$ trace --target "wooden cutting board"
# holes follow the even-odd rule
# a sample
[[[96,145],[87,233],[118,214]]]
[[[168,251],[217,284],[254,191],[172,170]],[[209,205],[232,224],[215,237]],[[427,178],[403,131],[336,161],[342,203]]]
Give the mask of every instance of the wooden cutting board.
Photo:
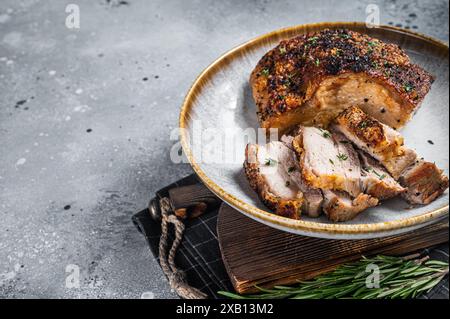
[[[318,275],[332,270],[340,264],[360,259],[362,255],[367,256],[379,254],[392,255],[405,255],[428,247],[447,242],[449,238],[449,224],[448,219],[412,232],[397,236],[366,240],[331,240],[300,236],[280,231],[264,225],[245,216],[226,204],[222,204],[218,215],[217,230],[220,247],[225,266],[236,291],[242,294],[255,292],[255,285],[266,288],[270,288],[276,285],[285,285],[292,284],[299,280],[310,279]]]

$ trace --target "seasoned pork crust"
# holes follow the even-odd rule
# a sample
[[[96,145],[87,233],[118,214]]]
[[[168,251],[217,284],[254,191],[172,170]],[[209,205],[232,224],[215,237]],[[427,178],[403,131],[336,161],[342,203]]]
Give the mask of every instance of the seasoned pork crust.
[[[302,35],[282,42],[261,59],[252,73],[250,80],[254,99],[257,106],[260,125],[265,128],[278,128],[283,132],[297,124],[326,127],[343,109],[355,104],[360,104],[363,110],[380,121],[394,128],[400,128],[408,121],[420,105],[429,90],[434,79],[427,71],[412,63],[404,51],[397,45],[383,42],[367,35],[347,30],[326,30]]]

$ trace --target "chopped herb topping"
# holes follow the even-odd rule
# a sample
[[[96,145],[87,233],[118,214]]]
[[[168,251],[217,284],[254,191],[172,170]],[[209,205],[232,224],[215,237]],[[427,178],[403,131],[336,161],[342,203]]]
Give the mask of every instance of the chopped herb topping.
[[[415,88],[410,84],[405,84],[403,87],[405,91],[406,92],[410,92]]]
[[[374,174],[381,180],[384,180],[382,179],[386,178],[386,174],[381,174],[379,173],[371,167],[369,167],[365,169],[369,172],[372,172]]]
[[[286,48],[284,47],[280,47],[279,51],[281,55],[282,54],[285,54],[286,52]]]
[[[336,49],[334,55],[338,57],[341,56],[341,55],[343,51],[340,49]]]
[[[297,169],[294,167],[289,167],[288,169],[288,173],[291,173],[295,171]]]
[[[334,161],[331,159],[329,159],[330,163],[333,165],[334,165]]]
[[[369,47],[374,47],[378,45],[379,44],[373,41],[369,41],[368,44]]]
[[[318,39],[320,38],[316,36],[311,38],[309,38],[308,41],[309,42],[313,43],[311,44],[316,44]]]
[[[315,60],[315,65],[318,66],[320,65],[320,60],[318,59]]]
[[[367,128],[369,126],[369,122],[367,121],[361,121],[363,122],[359,123],[358,127],[361,129]]]
[[[337,158],[341,161],[346,161],[348,158],[348,156],[344,154],[340,154],[336,156],[338,157]]]
[[[349,144],[349,141],[343,140],[339,142],[342,144]]]
[[[268,68],[264,68],[261,72],[262,75],[267,77],[269,74],[269,69]]]
[[[340,37],[344,39],[348,39],[352,37],[351,36],[347,34],[340,34]]]
[[[268,166],[273,166],[277,165],[278,162],[276,160],[269,158],[267,160],[266,158],[265,165]]]
[[[290,185],[290,181],[286,181],[285,184],[286,187],[289,187]]]
[[[321,132],[323,137],[326,138],[330,138],[331,136],[330,132],[326,130],[319,128],[319,129]]]

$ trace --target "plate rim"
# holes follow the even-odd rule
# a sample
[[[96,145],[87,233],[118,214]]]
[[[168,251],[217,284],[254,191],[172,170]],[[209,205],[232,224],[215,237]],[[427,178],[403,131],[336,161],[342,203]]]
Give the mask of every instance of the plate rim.
[[[449,205],[415,216],[393,221],[365,224],[318,223],[313,221],[297,220],[279,216],[249,204],[230,194],[210,179],[195,161],[189,145],[186,133],[188,115],[192,108],[198,92],[202,87],[202,83],[207,78],[215,74],[214,70],[230,62],[234,56],[244,49],[258,44],[268,38],[293,32],[300,33],[310,28],[359,28],[363,28],[367,25],[362,22],[323,22],[298,25],[280,29],[267,33],[252,39],[224,53],[201,72],[191,86],[183,102],[179,117],[179,132],[182,149],[191,166],[202,181],[210,190],[227,203],[258,219],[263,219],[266,223],[273,224],[297,231],[345,235],[359,235],[397,230],[426,223],[449,213]],[[380,25],[375,28],[404,33],[429,42],[448,52],[449,48],[445,42],[423,34],[387,25]]]

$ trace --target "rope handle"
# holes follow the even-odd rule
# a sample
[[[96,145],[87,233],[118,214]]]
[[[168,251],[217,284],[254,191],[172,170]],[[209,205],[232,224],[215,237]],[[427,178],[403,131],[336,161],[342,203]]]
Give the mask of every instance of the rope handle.
[[[176,267],[175,260],[176,253],[182,241],[185,229],[184,222],[174,214],[174,209],[169,198],[165,197],[160,199],[161,227],[161,236],[159,246],[159,255],[161,268],[168,279],[171,287],[182,299],[206,299],[208,296],[196,288],[191,286],[187,283],[185,273]],[[175,237],[169,250],[169,239],[168,237],[170,224],[172,224],[175,230]]]

